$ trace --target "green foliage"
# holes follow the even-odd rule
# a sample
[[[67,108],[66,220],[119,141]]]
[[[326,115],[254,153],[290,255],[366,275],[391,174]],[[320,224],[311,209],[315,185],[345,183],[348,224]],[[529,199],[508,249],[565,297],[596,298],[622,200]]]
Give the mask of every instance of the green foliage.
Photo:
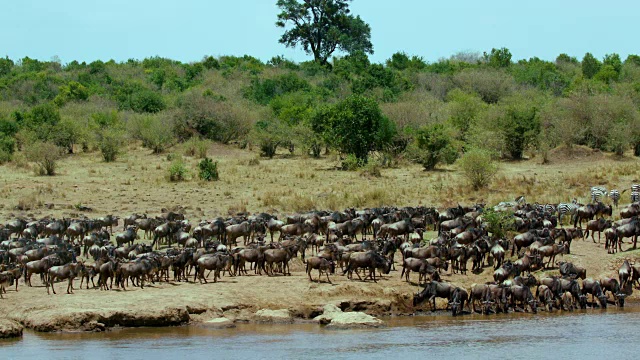
[[[205,158],[200,161],[198,165],[199,171],[199,175],[198,173],[200,179],[206,181],[215,181],[219,180],[218,165],[218,161],[214,162],[209,158]]]
[[[458,130],[458,139],[462,141],[466,141],[468,132],[475,123],[481,112],[485,106],[480,98],[473,94],[469,94],[464,92],[459,89],[455,89],[446,96],[449,103],[449,108],[450,116],[449,121],[454,128]]]
[[[489,65],[496,68],[506,68],[511,65],[511,61],[512,55],[508,49],[504,47],[500,49],[492,48],[490,54],[484,53],[484,56]]]
[[[8,75],[11,71],[14,65],[13,61],[7,57],[3,58],[0,58],[0,77],[3,76]]]
[[[594,57],[591,53],[587,52],[582,60],[582,71],[585,78],[590,79],[594,77],[599,71],[602,64],[601,64],[599,60]]]
[[[542,90],[550,90],[557,96],[561,95],[569,84],[569,79],[557,69],[556,65],[550,62],[543,61],[536,57],[527,60],[529,61],[522,60],[512,67],[511,72],[515,79],[518,83],[525,84],[537,87]]]
[[[174,182],[179,182],[187,180],[188,173],[189,173],[185,163],[181,158],[179,158],[172,161],[170,166],[168,170],[168,177],[169,181]]]
[[[129,133],[135,138],[142,140],[144,146],[152,150],[155,155],[163,152],[174,144],[175,140],[175,137],[173,133],[173,125],[171,121],[164,117],[147,115],[135,119],[129,123]]]
[[[291,142],[291,137],[290,135],[291,129],[286,125],[277,119],[269,119],[267,120],[261,120],[257,121],[251,134],[252,142],[257,144],[261,152],[261,156],[272,158],[276,153],[278,146]]]
[[[396,132],[395,125],[384,116],[375,100],[355,95],[349,97],[333,106],[318,111],[312,120],[312,127],[316,133],[321,134],[326,142],[343,153],[353,155],[365,165],[370,151],[383,149],[390,144]]]
[[[289,125],[292,126],[296,125],[301,122],[306,122],[310,120],[313,115],[317,100],[312,94],[298,91],[300,92],[289,93],[278,96],[272,100],[269,104],[275,116]]]
[[[161,95],[154,91],[150,90],[139,84],[134,82],[127,82],[116,88],[115,95],[114,96],[120,110],[132,110],[139,113],[156,113],[165,109],[166,105]]]
[[[413,56],[410,58],[406,53],[402,52],[397,52],[392,55],[392,57],[386,61],[386,66],[401,71],[409,69],[410,70],[420,70],[425,69],[427,65],[423,58],[418,56]]]
[[[514,97],[504,104],[503,112],[498,121],[499,130],[504,140],[508,152],[512,158],[517,160],[522,158],[524,150],[528,147],[534,145],[540,132],[540,124],[537,105],[528,99],[518,97]]]
[[[503,70],[485,69],[466,69],[453,75],[453,82],[464,91],[470,93],[477,93],[483,101],[489,104],[494,104],[506,96],[512,93],[515,87],[515,82],[513,78]]]
[[[490,152],[480,149],[472,149],[463,155],[458,161],[458,163],[464,175],[474,190],[477,190],[488,186],[498,170],[498,165],[492,159]]]
[[[15,150],[16,143],[15,139],[7,135],[0,133],[0,164],[6,163],[6,162],[10,161]]]
[[[347,171],[353,171],[357,170],[365,165],[365,164],[362,160],[357,158],[356,156],[352,154],[348,154],[342,161],[341,165],[341,169]]]
[[[188,141],[184,143],[185,149],[185,155],[188,156],[196,157],[201,159],[206,158],[208,150],[210,146],[210,142],[206,140],[197,138],[198,137],[191,137]]]
[[[203,59],[202,64],[206,69],[210,70],[215,69],[219,69],[220,67],[220,65],[217,59],[212,56],[207,56]]]
[[[616,80],[617,81],[622,69],[622,62],[620,57],[618,53],[614,53],[610,54],[606,54],[604,57],[603,62],[603,66],[610,66],[617,75],[614,80]]]
[[[267,64],[276,68],[288,70],[292,71],[299,70],[300,66],[294,62],[285,58],[282,56],[276,56],[271,58],[272,59],[267,62]]]
[[[55,97],[54,102],[57,106],[62,106],[69,101],[85,101],[88,99],[89,95],[88,89],[83,85],[74,81],[72,81],[67,84],[62,86],[61,85],[58,95]]]
[[[97,137],[97,141],[98,147],[105,162],[114,162],[117,158],[126,148],[125,146],[126,138],[124,133],[114,128],[109,128],[98,132]]]
[[[637,66],[640,66],[640,56],[633,54],[629,54],[625,60],[624,64],[633,64]]]
[[[578,64],[578,61],[576,57],[569,56],[569,55],[565,53],[561,53],[561,54],[557,56],[556,60],[556,64],[561,63],[565,63]]]
[[[486,228],[487,232],[491,234],[492,239],[496,240],[499,239],[506,238],[507,232],[513,229],[513,212],[509,210],[510,211],[495,211],[491,208],[485,208],[482,214],[482,220],[487,226]]]
[[[299,91],[309,91],[311,87],[307,81],[299,77],[296,73],[291,72],[274,78],[262,80],[256,77],[252,79],[250,86],[244,89],[244,96],[262,105],[267,105],[271,100],[277,96],[288,93]]]
[[[351,15],[349,9],[349,0],[315,0],[305,1],[301,3],[296,0],[278,0],[276,4],[281,11],[278,15],[276,25],[282,28],[286,28],[288,23],[292,24],[290,28],[286,29],[278,42],[288,47],[294,47],[301,45],[305,52],[313,55],[316,62],[325,65],[330,56],[337,50],[352,53],[356,51],[362,51],[366,53],[373,53],[373,46],[370,40],[371,32],[369,25],[358,16]]]
[[[57,162],[62,156],[62,150],[53,143],[36,141],[26,146],[24,150],[26,158],[31,162],[35,162],[37,166],[35,169],[36,175],[43,175],[52,176],[56,174]]]
[[[608,84],[615,81],[619,78],[619,74],[612,65],[607,64],[602,66],[598,72],[593,78],[593,79],[601,81]]]
[[[220,142],[225,144],[246,138],[252,126],[254,115],[241,105],[237,105],[214,96],[210,96],[200,95],[194,92],[187,93],[178,101],[179,107],[174,117],[176,135],[181,139],[187,139],[194,135],[199,135],[204,138]]]
[[[457,151],[454,146],[452,138],[448,130],[444,125],[436,123],[437,124],[428,125],[421,128],[416,132],[414,140],[408,152],[412,160],[422,165],[425,170],[433,170],[437,164],[442,163],[450,164],[456,161],[457,155]]]

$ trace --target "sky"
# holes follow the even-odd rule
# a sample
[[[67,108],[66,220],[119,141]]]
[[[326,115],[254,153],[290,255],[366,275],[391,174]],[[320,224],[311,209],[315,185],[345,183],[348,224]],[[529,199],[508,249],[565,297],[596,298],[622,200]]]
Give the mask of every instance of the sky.
[[[15,0],[3,5],[0,26],[0,55],[16,60],[26,56],[47,61],[57,57],[64,64],[74,60],[80,61],[141,59],[153,56],[165,57],[186,62],[199,61],[206,55],[251,55],[265,62],[278,54],[297,62],[313,59],[301,49],[287,48],[278,42],[283,30],[274,26],[278,12],[275,0],[57,0]],[[624,60],[628,54],[639,54],[636,23],[640,8],[640,1],[548,0],[523,1],[511,0],[447,0],[354,0],[351,5],[351,12],[370,24],[374,53],[369,59],[380,64],[399,51],[419,56],[430,63],[462,51],[481,52],[506,46],[511,52],[514,60],[525,59],[535,56],[547,60],[554,60],[559,53],[566,53],[581,59],[587,51],[600,58],[609,53],[618,53]]]

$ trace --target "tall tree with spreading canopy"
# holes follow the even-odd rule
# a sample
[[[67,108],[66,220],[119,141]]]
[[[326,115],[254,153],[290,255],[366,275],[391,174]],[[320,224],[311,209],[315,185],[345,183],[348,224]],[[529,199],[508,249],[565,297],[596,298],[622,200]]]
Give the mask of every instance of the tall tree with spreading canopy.
[[[300,2],[296,0],[278,0],[277,5],[281,11],[277,18],[276,26],[286,28],[289,22],[292,26],[286,29],[279,42],[289,47],[294,47],[301,45],[306,53],[313,54],[315,61],[327,66],[329,57],[337,50],[351,54],[356,51],[362,51],[373,55],[373,46],[371,42],[370,26],[359,17],[350,14],[349,5],[350,0],[304,0]]]

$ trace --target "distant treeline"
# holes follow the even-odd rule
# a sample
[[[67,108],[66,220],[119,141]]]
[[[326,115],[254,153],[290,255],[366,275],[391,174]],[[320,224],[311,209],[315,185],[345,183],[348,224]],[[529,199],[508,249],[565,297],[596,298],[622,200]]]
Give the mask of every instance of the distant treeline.
[[[383,64],[371,63],[363,52],[334,58],[325,66],[313,61],[296,63],[278,56],[265,63],[251,56],[207,56],[199,62],[185,63],[158,57],[122,62],[44,62],[26,57],[20,60],[0,59],[0,163],[11,161],[13,154],[35,144],[52,143],[68,152],[120,148],[128,138],[138,140],[155,152],[161,152],[175,144],[195,136],[223,143],[258,146],[264,156],[272,156],[282,147],[311,156],[321,156],[325,149],[338,151],[356,166],[367,162],[372,151],[387,163],[401,156],[416,161],[431,169],[439,163],[450,163],[471,148],[484,148],[498,157],[519,159],[528,154],[544,154],[551,148],[578,144],[622,154],[629,150],[640,156],[640,56],[630,55],[624,61],[615,53],[600,60],[588,53],[580,60],[562,53],[553,63],[536,58],[514,62],[508,49],[503,48],[484,53],[460,53],[433,63],[398,52]]]

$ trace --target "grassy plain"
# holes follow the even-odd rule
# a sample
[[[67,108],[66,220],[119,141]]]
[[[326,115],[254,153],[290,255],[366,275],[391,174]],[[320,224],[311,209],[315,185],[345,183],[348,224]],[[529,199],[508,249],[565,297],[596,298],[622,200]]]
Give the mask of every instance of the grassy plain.
[[[209,156],[219,161],[220,181],[208,183],[195,180],[197,158],[184,157],[193,179],[174,184],[166,180],[169,163],[166,155],[154,155],[132,143],[128,152],[114,163],[104,163],[96,153],[71,155],[60,162],[59,174],[53,177],[34,176],[29,164],[20,163],[0,167],[0,220],[4,222],[15,216],[77,216],[81,214],[93,217],[109,214],[124,216],[134,212],[145,212],[151,215],[159,214],[162,208],[184,207],[187,218],[195,221],[247,210],[285,213],[315,209],[341,209],[349,207],[424,205],[441,207],[462,203],[507,201],[524,194],[529,202],[551,202],[568,201],[574,197],[587,202],[589,186],[598,184],[623,190],[640,179],[640,162],[631,156],[622,158],[581,148],[551,150],[548,164],[541,165],[538,158],[517,162],[503,162],[499,173],[489,188],[478,192],[471,191],[455,165],[444,167],[432,172],[424,172],[421,167],[403,163],[397,168],[382,169],[379,178],[359,172],[336,171],[339,159],[330,155],[317,160],[283,153],[270,160],[259,158],[256,152],[231,146],[211,145]],[[411,294],[419,289],[400,280],[399,268],[377,284],[348,280],[342,276],[332,276],[333,285],[308,282],[302,263],[297,258],[292,265],[292,277],[224,277],[219,284],[156,284],[144,289],[134,288],[124,291],[76,290],[76,295],[65,295],[63,283],[57,286],[60,295],[46,296],[45,287],[27,288],[21,285],[19,292],[10,291],[0,303],[0,315],[15,319],[32,328],[48,330],[91,328],[90,321],[117,322],[124,316],[182,308],[189,312],[191,321],[198,321],[223,315],[237,320],[248,320],[252,311],[262,308],[288,308],[297,316],[308,317],[325,303],[347,303],[347,308],[375,313],[409,313]],[[640,251],[629,251],[609,256],[600,244],[577,240],[565,259],[586,267],[589,277],[617,276],[617,268],[626,257],[635,263]],[[464,286],[491,280],[492,268],[485,268],[481,274],[445,275],[445,279]],[[92,208],[91,212],[79,212],[80,205]],[[173,148],[175,154],[182,154],[182,148]],[[628,191],[620,203],[628,202]]]

